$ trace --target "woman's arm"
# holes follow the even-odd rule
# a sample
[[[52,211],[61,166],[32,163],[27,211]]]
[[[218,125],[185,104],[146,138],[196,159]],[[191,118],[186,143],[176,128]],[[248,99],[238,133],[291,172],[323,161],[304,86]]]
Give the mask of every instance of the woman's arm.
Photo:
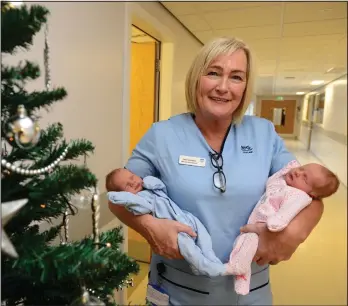
[[[178,248],[177,237],[179,232],[184,232],[196,238],[196,233],[193,232],[192,228],[176,221],[165,219],[158,219],[149,214],[136,216],[129,212],[124,207],[118,206],[109,202],[109,208],[122,222],[142,235],[148,242],[155,253],[170,259],[183,259]]]
[[[117,205],[114,204],[109,201],[108,205],[110,210],[121,222],[130,227],[134,230],[140,234],[146,239],[147,239],[148,235],[148,231],[147,229],[152,225],[149,225],[154,218],[152,215],[148,214],[136,216],[130,212],[124,207]]]
[[[318,224],[322,216],[324,210],[324,206],[322,200],[313,200],[312,203],[305,208],[290,222],[288,226],[284,231],[284,235],[293,240],[299,244],[304,242],[308,237],[312,231]]]

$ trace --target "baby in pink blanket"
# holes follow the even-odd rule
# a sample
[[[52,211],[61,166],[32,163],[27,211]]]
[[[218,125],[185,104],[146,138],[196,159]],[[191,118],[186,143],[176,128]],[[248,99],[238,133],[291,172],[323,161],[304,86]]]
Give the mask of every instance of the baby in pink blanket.
[[[321,199],[330,196],[337,191],[339,185],[339,181],[336,175],[326,168],[318,164],[313,163],[302,166],[296,161],[291,161],[288,165],[276,173],[268,179],[265,193],[257,204],[249,217],[248,224],[254,224],[260,222],[266,223],[269,230],[275,232],[282,231],[299,212],[311,203],[312,199]],[[238,294],[245,295],[249,293],[250,280],[251,276],[251,264],[257,250],[258,244],[258,235],[254,233],[244,233],[237,237],[229,262],[230,274],[235,275],[235,289]]]

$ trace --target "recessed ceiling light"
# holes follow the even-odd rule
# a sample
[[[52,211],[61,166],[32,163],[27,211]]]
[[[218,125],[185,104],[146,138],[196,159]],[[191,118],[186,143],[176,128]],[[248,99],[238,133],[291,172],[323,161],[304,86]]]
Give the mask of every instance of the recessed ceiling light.
[[[324,80],[313,80],[311,83],[311,85],[319,85],[324,83]]]
[[[319,10],[321,12],[328,12],[334,10],[331,8],[328,8]]]
[[[304,92],[296,92],[296,95],[304,95],[306,93]]]

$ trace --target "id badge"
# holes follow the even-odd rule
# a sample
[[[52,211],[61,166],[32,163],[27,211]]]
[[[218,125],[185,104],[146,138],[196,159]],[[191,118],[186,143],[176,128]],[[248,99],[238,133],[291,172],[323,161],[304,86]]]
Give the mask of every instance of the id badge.
[[[184,165],[200,167],[204,167],[206,166],[206,162],[205,158],[196,157],[180,155],[179,158],[179,164]]]
[[[147,289],[146,300],[149,302],[154,306],[168,306],[169,304],[169,296],[165,291],[164,289],[156,285],[150,284],[148,284]]]

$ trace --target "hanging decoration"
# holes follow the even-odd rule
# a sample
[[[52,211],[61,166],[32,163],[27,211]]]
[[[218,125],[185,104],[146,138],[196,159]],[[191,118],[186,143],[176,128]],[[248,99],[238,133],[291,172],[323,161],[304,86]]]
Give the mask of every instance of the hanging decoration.
[[[76,207],[80,209],[86,209],[90,207],[92,199],[95,193],[95,188],[93,187],[89,187],[80,191],[80,193],[72,196],[71,199],[71,204]]]
[[[1,159],[1,165],[7,169],[13,172],[15,172],[22,175],[30,176],[47,173],[51,172],[66,156],[68,152],[69,146],[70,145],[68,145],[60,156],[53,162],[49,165],[45,167],[37,169],[27,169],[15,166],[14,164],[9,162],[5,159]]]
[[[48,34],[48,23],[45,24],[44,36],[45,40],[44,51],[44,59],[45,77],[45,86],[47,91],[50,89],[51,85],[51,76],[49,62],[49,53]]]
[[[94,193],[92,197],[91,207],[92,211],[92,220],[93,236],[94,242],[98,247],[99,241],[99,228],[100,210],[99,199],[99,195],[97,191],[97,187],[94,188]]]
[[[13,144],[14,142],[19,148],[24,149],[30,149],[34,147],[38,142],[40,137],[40,128],[38,122],[34,120],[27,115],[27,111],[24,105],[19,105],[17,109],[17,114],[9,119],[5,124],[4,128],[6,137],[9,143]],[[49,60],[48,28],[48,23],[45,24],[44,37],[45,37],[44,50],[45,86],[47,91],[51,88],[51,80]]]
[[[63,225],[62,223],[63,236],[61,233],[60,236],[60,244],[63,245],[67,244],[69,239],[69,217],[68,210],[65,210],[63,217]],[[63,237],[64,236],[64,239]]]
[[[7,223],[21,208],[27,204],[28,200],[29,199],[22,199],[18,200],[4,203],[1,204],[2,208],[2,244],[1,251],[14,258],[18,258],[18,255],[14,247],[8,237],[4,229],[4,227]]]
[[[69,305],[72,306],[105,306],[105,303],[103,302],[98,298],[94,296],[90,295],[88,291],[94,293],[94,291],[86,288],[84,285],[82,288],[82,296],[80,297],[71,304]]]
[[[72,205],[80,209],[84,209],[91,208],[92,201],[95,194],[99,195],[99,192],[96,185],[95,187],[87,187],[82,190],[77,194],[73,195],[70,199]],[[88,156],[84,155],[84,161],[83,163],[84,167],[87,167],[87,157]]]
[[[9,143],[13,144],[14,142],[19,148],[24,149],[29,149],[33,147],[38,143],[40,136],[40,128],[37,122],[33,120],[28,116],[27,117],[27,112],[24,105],[19,105],[17,109],[17,114],[11,117],[5,124],[4,129],[6,137]]]

